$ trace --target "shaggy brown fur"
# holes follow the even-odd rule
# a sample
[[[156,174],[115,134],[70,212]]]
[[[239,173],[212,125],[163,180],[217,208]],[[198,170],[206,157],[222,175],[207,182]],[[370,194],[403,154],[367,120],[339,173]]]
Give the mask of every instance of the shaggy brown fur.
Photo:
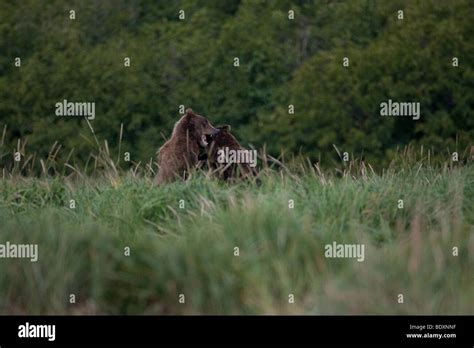
[[[244,150],[237,140],[230,132],[230,125],[225,125],[217,127],[218,131],[216,134],[207,137],[207,141],[209,142],[209,146],[207,147],[205,156],[201,156],[199,160],[207,160],[209,166],[212,170],[216,171],[219,177],[227,181],[234,179],[238,177],[243,178],[250,178],[257,175],[256,169],[245,163],[229,163],[229,164],[217,162],[218,155],[218,151],[227,147],[231,150]]]
[[[206,136],[212,136],[219,131],[211,125],[207,118],[194,114],[191,109],[187,109],[185,114],[175,125],[171,137],[158,151],[158,160],[159,170],[156,179],[158,185],[168,182],[180,177],[184,178],[189,169],[193,167],[197,164],[200,147],[205,147],[208,145],[206,141]]]

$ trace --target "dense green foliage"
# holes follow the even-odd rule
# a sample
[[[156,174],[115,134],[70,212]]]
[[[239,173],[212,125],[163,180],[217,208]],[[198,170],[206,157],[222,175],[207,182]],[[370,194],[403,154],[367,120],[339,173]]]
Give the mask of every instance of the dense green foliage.
[[[0,214],[2,243],[38,243],[39,260],[0,259],[0,313],[68,314],[75,313],[179,314],[183,313],[248,314],[277,313],[306,314],[472,314],[474,310],[474,279],[471,274],[474,261],[474,167],[434,168],[421,161],[413,166],[405,164],[382,175],[372,173],[347,175],[341,178],[311,170],[282,174],[271,170],[261,176],[261,185],[242,183],[230,186],[201,177],[157,188],[149,177],[117,175],[101,179],[43,178],[19,178],[0,181]],[[325,244],[340,243],[364,243],[365,260],[325,258]],[[179,294],[185,294],[185,305],[178,302]],[[399,293],[404,294],[404,304],[397,303]],[[398,199],[404,199],[404,209],[398,209]],[[289,304],[289,294],[294,294],[295,304]],[[76,295],[76,303],[70,304],[70,294]],[[70,208],[70,199],[76,200],[75,209]],[[289,199],[294,200],[294,209],[289,209]],[[125,247],[130,247],[130,256],[125,255]],[[458,255],[453,255],[453,247],[458,247]],[[235,256],[235,247],[239,247],[239,256]]]
[[[266,146],[270,154],[277,155],[283,151],[325,160],[337,156],[331,145],[358,156],[363,153],[374,165],[382,164],[392,157],[395,147],[411,142],[433,149],[438,153],[457,150],[461,153],[473,143],[474,133],[472,110],[474,105],[473,32],[474,3],[470,0],[439,1],[435,0],[279,1],[248,0],[176,1],[46,1],[0,1],[0,132],[7,125],[0,163],[8,166],[19,139],[27,143],[28,151],[44,156],[56,140],[62,147],[57,159],[63,159],[74,149],[73,158],[86,160],[90,152],[91,131],[84,119],[56,118],[54,104],[63,100],[96,102],[96,119],[91,122],[99,141],[107,140],[112,151],[118,149],[120,124],[124,127],[122,152],[129,151],[134,161],[148,161],[169,134],[179,114],[179,105],[190,106],[216,124],[229,123],[245,145]],[[379,104],[389,98],[405,102],[417,101],[421,103],[421,119],[379,117]],[[342,67],[342,57],[350,57],[350,67]],[[296,114],[288,115],[288,104],[294,104]],[[21,68],[13,66],[15,57],[22,58]],[[124,67],[124,57],[131,57],[131,67]],[[452,67],[452,57],[459,57],[459,67]],[[295,10],[295,20],[288,19],[288,10]],[[240,67],[233,67],[234,56],[240,58]],[[180,8],[185,11],[185,20],[178,19]],[[404,10],[404,20],[397,19],[399,9]],[[69,19],[70,9],[75,10],[76,19]]]

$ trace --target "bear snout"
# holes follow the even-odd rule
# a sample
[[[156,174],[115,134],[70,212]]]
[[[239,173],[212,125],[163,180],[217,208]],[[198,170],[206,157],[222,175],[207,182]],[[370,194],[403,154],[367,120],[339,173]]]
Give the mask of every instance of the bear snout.
[[[209,125],[204,132],[205,135],[210,135],[212,137],[216,135],[218,132],[219,134],[219,129],[212,127],[214,126]]]

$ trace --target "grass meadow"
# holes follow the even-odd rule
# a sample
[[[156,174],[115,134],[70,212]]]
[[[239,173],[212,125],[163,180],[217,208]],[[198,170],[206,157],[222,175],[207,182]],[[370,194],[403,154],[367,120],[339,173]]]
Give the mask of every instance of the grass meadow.
[[[433,163],[427,151],[404,151],[384,170],[377,171],[358,160],[324,170],[304,160],[263,162],[259,182],[221,183],[204,172],[195,172],[189,180],[158,187],[154,185],[152,165],[139,163],[124,170],[103,151],[80,170],[71,165],[55,166],[53,149],[48,159],[35,164],[42,168],[40,175],[29,175],[28,168],[35,159],[23,155],[23,161],[3,170],[0,186],[0,243],[38,243],[39,261],[31,263],[29,259],[0,259],[0,314],[473,314],[474,307],[474,167],[470,161],[455,163],[450,161]],[[365,257],[363,262],[348,258],[326,258],[324,246],[334,243],[364,243]],[[399,208],[399,199],[403,199],[403,209]]]

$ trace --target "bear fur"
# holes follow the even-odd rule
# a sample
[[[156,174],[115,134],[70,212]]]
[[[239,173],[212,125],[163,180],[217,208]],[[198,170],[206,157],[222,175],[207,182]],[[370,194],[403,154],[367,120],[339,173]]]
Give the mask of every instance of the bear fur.
[[[216,172],[219,178],[228,181],[230,181],[236,178],[251,178],[257,175],[256,169],[252,167],[247,163],[219,163],[218,158],[218,152],[226,147],[230,150],[246,150],[239,143],[235,137],[230,133],[231,125],[217,126],[218,132],[212,135],[207,137],[207,141],[209,144],[204,155],[202,155],[198,158],[202,161],[207,161],[209,167],[212,171]]]
[[[158,151],[158,156],[157,161],[159,167],[155,182],[159,185],[172,181],[179,177],[184,178],[187,172],[197,164],[201,147],[205,148],[208,144],[206,138],[217,134],[218,130],[212,126],[208,119],[200,115],[196,115],[191,109],[187,109],[185,114],[175,125],[171,137]]]

